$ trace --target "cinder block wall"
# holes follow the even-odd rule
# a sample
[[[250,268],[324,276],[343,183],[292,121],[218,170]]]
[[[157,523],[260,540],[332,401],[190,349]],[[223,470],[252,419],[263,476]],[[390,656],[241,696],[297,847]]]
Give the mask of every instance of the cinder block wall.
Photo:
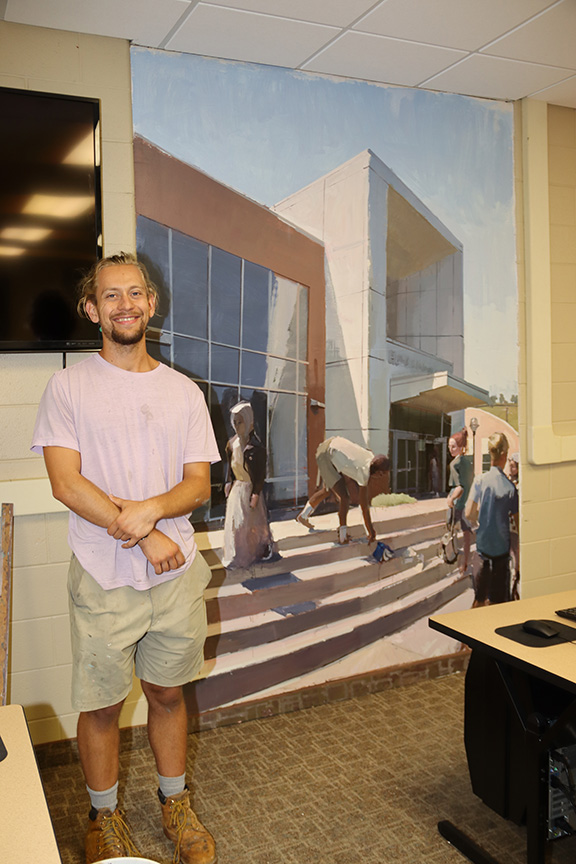
[[[43,460],[30,453],[29,446],[39,399],[51,374],[62,366],[62,354],[0,354],[0,479],[3,501],[18,498],[24,505],[15,519],[11,638],[8,701],[24,705],[34,743],[76,736],[76,717],[70,705],[70,654],[66,578],[69,554],[67,543],[67,514],[47,495]],[[103,217],[105,253],[109,254],[122,249],[135,250],[135,227],[130,66],[129,44],[125,41],[0,22],[0,86],[100,99],[103,173]],[[124,724],[145,722],[139,688],[135,688],[125,709]],[[68,356],[67,363],[74,362],[75,357]]]
[[[549,178],[550,244],[552,322],[552,338],[553,422],[558,434],[573,434],[576,430],[576,110],[550,105],[548,109],[548,156]],[[572,498],[575,494],[576,466],[572,466],[567,472],[572,489]]]
[[[528,463],[528,401],[534,397],[536,380],[545,366],[536,354],[528,375],[527,326],[530,310],[527,305],[525,263],[528,252],[524,244],[524,228],[530,212],[527,207],[538,208],[541,221],[546,221],[549,232],[550,259],[549,263],[551,315],[551,381],[545,381],[545,389],[552,391],[552,436],[550,443],[551,459],[556,459],[552,447],[562,446],[562,436],[574,436],[576,429],[576,132],[576,110],[554,106],[542,106],[541,121],[546,127],[548,160],[540,169],[547,174],[547,201],[526,200],[524,187],[522,145],[522,107],[519,103],[515,113],[515,178],[517,213],[520,363],[519,368],[519,408],[521,444],[521,522],[520,527],[522,595],[528,597],[572,589],[576,584],[576,564],[574,553],[576,526],[576,462],[568,459],[535,465]],[[549,336],[543,328],[540,332],[545,341]]]

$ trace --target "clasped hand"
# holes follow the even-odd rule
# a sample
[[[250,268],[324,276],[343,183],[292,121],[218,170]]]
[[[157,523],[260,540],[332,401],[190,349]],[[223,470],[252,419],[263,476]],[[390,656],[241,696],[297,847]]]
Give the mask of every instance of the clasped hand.
[[[149,501],[134,501],[123,499],[113,495],[109,495],[110,499],[120,510],[115,520],[108,526],[107,533],[116,539],[124,541],[123,548],[131,548],[137,544],[140,539],[147,537],[155,526],[157,520],[154,516],[152,508]]]
[[[154,568],[157,575],[177,569],[185,564],[185,558],[179,546],[170,538],[162,532],[157,529],[153,529],[148,536],[140,541],[139,545],[147,559]]]
[[[185,564],[185,558],[178,544],[161,531],[155,527],[156,519],[149,501],[133,501],[122,499],[110,494],[110,499],[120,510],[116,518],[109,526],[107,530],[108,534],[118,540],[124,541],[121,548],[131,548],[138,544],[147,559],[153,567],[157,575],[177,569]]]

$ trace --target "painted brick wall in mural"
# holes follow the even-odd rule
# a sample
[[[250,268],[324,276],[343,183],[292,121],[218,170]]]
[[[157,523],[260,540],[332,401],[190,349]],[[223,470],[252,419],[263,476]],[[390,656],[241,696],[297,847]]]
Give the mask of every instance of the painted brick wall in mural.
[[[159,286],[163,301],[149,338],[152,354],[196,379],[206,394],[223,459],[213,468],[211,504],[194,516],[200,546],[214,573],[207,594],[209,626],[205,665],[190,697],[196,711],[203,711],[452,652],[460,646],[427,628],[429,613],[512,599],[519,595],[518,543],[517,314],[513,196],[513,117],[509,104],[299,73],[289,70],[136,48],[132,49],[138,248]],[[497,499],[497,513],[483,505]]]

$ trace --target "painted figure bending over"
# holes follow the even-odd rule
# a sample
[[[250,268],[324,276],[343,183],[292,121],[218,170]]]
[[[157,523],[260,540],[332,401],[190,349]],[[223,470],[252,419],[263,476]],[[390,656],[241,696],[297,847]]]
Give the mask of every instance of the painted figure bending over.
[[[472,533],[472,528],[465,516],[465,508],[469,493],[474,477],[474,470],[471,456],[466,456],[468,431],[464,427],[460,432],[456,432],[449,440],[448,447],[453,460],[450,464],[449,475],[449,485],[450,489],[447,499],[447,505],[452,511],[452,517],[454,521],[454,529],[460,527],[463,533],[463,555],[459,567],[462,573],[466,572],[469,564]]]
[[[274,544],[268,520],[268,515],[263,490],[266,473],[266,449],[255,432],[252,406],[247,402],[240,402],[231,409],[231,419],[236,435],[228,441],[226,448],[227,466],[225,493],[227,497],[224,533],[224,549],[223,564],[229,568],[245,568],[257,561],[270,559],[274,553]]]
[[[501,603],[511,599],[510,580],[511,531],[517,532],[518,490],[504,473],[508,451],[508,442],[504,433],[495,433],[488,438],[491,463],[490,470],[475,479],[466,504],[466,517],[474,524],[477,520],[476,546],[479,560],[474,576],[475,598],[473,606]]]
[[[91,803],[85,840],[86,863],[138,855],[123,812],[118,807],[119,751],[119,717],[125,698],[131,692],[134,668],[148,704],[148,734],[158,773],[159,820],[165,835],[176,844],[174,858],[183,864],[215,864],[215,842],[192,811],[186,779],[187,713],[182,686],[193,679],[202,666],[206,628],[204,593],[211,571],[197,549],[189,516],[210,494],[209,465],[220,457],[203,395],[191,380],[148,355],[144,333],[156,307],[157,292],[142,264],[131,254],[122,253],[99,261],[83,281],[79,310],[102,329],[102,351],[54,374],[42,396],[31,449],[43,453],[54,497],[69,507],[69,541],[73,553],[68,578],[72,650],[72,705],[79,714],[77,736],[79,754]]]
[[[336,495],[339,505],[339,526],[338,543],[343,544],[348,543],[347,524],[347,516],[350,504],[345,477],[355,480],[359,487],[359,500],[369,543],[377,538],[370,514],[370,502],[377,494],[387,494],[390,490],[389,474],[390,466],[388,457],[383,455],[375,455],[370,451],[340,436],[326,439],[316,450],[316,460],[319,474],[324,484],[310,498],[301,512],[297,515],[296,520],[310,529],[314,526],[308,519],[319,505],[323,501],[332,493]]]

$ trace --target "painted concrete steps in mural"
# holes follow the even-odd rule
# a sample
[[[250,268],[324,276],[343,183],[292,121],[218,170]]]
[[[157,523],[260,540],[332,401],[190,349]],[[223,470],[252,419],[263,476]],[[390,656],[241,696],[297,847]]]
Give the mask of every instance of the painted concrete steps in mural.
[[[419,543],[412,542],[409,546],[401,546],[396,537],[396,556],[391,560],[379,563],[369,555],[367,546],[356,547],[362,550],[354,557],[336,557],[340,549],[332,550],[328,558],[312,560],[308,566],[263,576],[252,577],[248,574],[243,582],[210,589],[206,592],[206,598],[208,621],[212,624],[222,623],[273,609],[280,609],[285,614],[297,614],[308,610],[309,604],[343,590],[360,588],[365,585],[401,576],[404,571],[410,572],[415,561],[421,566],[431,558],[443,572],[445,565],[437,558],[438,538],[428,538]]]
[[[385,631],[379,635],[389,635],[411,624],[420,617],[421,606],[424,600],[433,609],[438,601],[445,602],[469,587],[469,580],[462,578],[459,573],[447,573],[440,577],[430,572],[435,569],[431,566],[419,572],[417,567],[408,577],[419,575],[421,580],[399,580],[394,584],[384,585],[376,583],[354,591],[343,591],[317,603],[317,611],[324,614],[315,618],[312,611],[289,617],[286,621],[289,626],[281,638],[256,642],[246,651],[237,647],[212,659],[211,674],[227,672],[257,663],[263,659],[282,656],[298,647],[318,641],[318,628],[322,627],[322,641],[328,641],[336,635],[374,621],[386,619]],[[304,620],[310,618],[316,621],[316,627],[298,628],[298,619]],[[273,636],[272,629],[262,625],[264,631]]]
[[[208,710],[278,685],[331,664],[362,648],[405,630],[461,595],[470,585],[469,579],[464,579],[438,557],[439,541],[445,529],[445,501],[432,500],[372,512],[378,536],[385,539],[397,554],[390,562],[375,563],[366,544],[359,542],[364,534],[360,509],[351,509],[349,517],[350,534],[355,541],[343,547],[334,543],[338,515],[330,514],[313,519],[319,530],[312,532],[292,520],[271,524],[283,558],[242,571],[225,571],[219,561],[223,532],[198,533],[198,545],[212,565],[213,577],[206,595],[209,623],[205,666],[194,689],[194,701],[201,710]]]
[[[223,539],[223,531],[200,532],[197,536],[197,541],[212,571],[211,588],[243,582],[248,578],[268,577],[272,574],[296,570],[314,563],[312,557],[326,560],[327,554],[334,555],[336,549],[338,558],[357,558],[360,553],[358,544],[364,540],[365,534],[359,507],[349,511],[349,533],[353,542],[341,547],[335,541],[337,522],[336,514],[329,514],[314,518],[315,531],[310,531],[293,520],[272,523],[272,530],[281,558],[276,561],[257,564],[246,570],[226,570],[221,563]],[[384,539],[394,550],[410,544],[402,540],[402,534],[412,533],[412,543],[427,538],[440,537],[444,531],[446,506],[442,498],[389,508],[373,508],[372,515],[378,539]]]
[[[353,614],[277,640],[207,660],[199,679],[194,683],[193,694],[194,710],[207,711],[252,695],[256,696],[268,688],[299,677],[335,662],[369,645],[408,627],[443,607],[469,587],[469,580],[458,573],[450,573],[435,583],[433,591],[429,586],[422,587],[408,595],[372,608],[358,608]]]
[[[395,562],[376,563],[371,554],[371,548],[365,543],[351,543],[342,547],[337,544],[321,543],[306,547],[306,553],[293,550],[280,561],[268,566],[233,572],[235,578],[221,582],[217,579],[212,580],[206,594],[210,620],[229,617],[230,613],[224,611],[230,606],[229,599],[294,583],[296,573],[299,579],[308,578],[313,574],[315,578],[336,573],[353,572],[359,562],[364,562],[363,571],[370,564],[369,571],[380,572],[385,575],[394,570],[398,559],[406,559],[417,552],[410,551],[418,547],[418,555],[427,559],[438,552],[438,527],[429,526],[412,532],[396,532],[385,539],[396,554]],[[220,615],[211,611],[214,604],[222,608]],[[373,572],[367,572],[364,577],[373,578]],[[240,602],[238,609],[244,608]],[[327,591],[332,589],[327,585]]]
[[[371,515],[378,537],[386,537],[389,533],[411,529],[434,523],[445,523],[446,511],[445,499],[432,499],[425,501],[421,501],[389,507],[371,508]],[[317,542],[317,538],[327,533],[333,536],[338,523],[335,512],[318,516],[312,516],[311,521],[315,528],[312,532],[295,521],[273,523],[272,529],[276,538],[278,532],[279,549],[299,548]],[[356,507],[349,510],[348,525],[348,532],[353,539],[363,538],[365,534],[360,508]]]
[[[437,578],[444,574],[446,567],[437,557],[439,539],[444,530],[444,523],[437,520],[445,515],[445,502],[434,500],[398,506],[398,516],[389,509],[384,511],[386,518],[377,521],[378,528],[385,527],[389,545],[396,551],[396,557],[390,562],[376,563],[370,555],[368,545],[354,542],[341,547],[331,541],[310,543],[309,531],[293,521],[274,523],[272,527],[280,546],[287,541],[284,557],[278,562],[264,564],[242,571],[228,571],[231,580],[213,579],[206,593],[208,618],[210,625],[209,644],[219,644],[224,651],[232,630],[239,630],[238,642],[245,645],[249,630],[254,633],[254,616],[259,616],[259,623],[273,624],[280,617],[291,618],[315,611],[315,603],[345,590],[355,590],[408,569],[416,556],[422,564],[431,559],[436,560]],[[203,551],[216,555],[222,531],[198,535],[198,544]],[[349,521],[351,536],[363,531],[360,510],[351,510]],[[333,538],[337,524],[336,513],[319,518],[324,522],[325,536]],[[308,541],[303,550],[293,545],[294,534]],[[315,626],[311,617],[308,625],[299,623],[299,627]],[[217,650],[213,646],[209,656],[216,656]]]
[[[365,536],[354,535],[350,543],[342,546],[334,541],[335,531],[314,534],[314,542],[308,541],[306,545],[296,546],[281,550],[279,558],[270,562],[260,563],[246,569],[225,570],[218,558],[212,560],[212,576],[210,587],[218,592],[230,586],[241,584],[250,579],[267,579],[276,574],[296,571],[330,559],[339,560],[349,559],[354,560],[362,556],[370,556],[376,544],[367,545]],[[443,523],[434,523],[417,527],[394,531],[390,530],[385,536],[380,533],[379,538],[385,541],[394,551],[398,551],[409,545],[427,540],[436,540],[445,530]]]
[[[424,547],[414,547],[415,556],[388,562],[377,570],[367,562],[361,563],[352,577],[341,581],[337,577],[330,582],[331,590],[325,590],[323,577],[309,574],[308,581],[302,571],[296,575],[301,581],[282,586],[288,591],[289,587],[299,591],[296,601],[287,593],[282,596],[266,591],[261,611],[219,620],[210,624],[204,657],[211,659],[287,638],[307,630],[314,630],[361,613],[391,605],[404,599],[410,604],[410,596],[424,589],[430,596],[436,592],[443,580],[451,575],[454,570],[434,556],[427,556]],[[462,590],[469,586],[469,581],[464,580],[461,586]],[[269,605],[278,601],[278,605]]]

